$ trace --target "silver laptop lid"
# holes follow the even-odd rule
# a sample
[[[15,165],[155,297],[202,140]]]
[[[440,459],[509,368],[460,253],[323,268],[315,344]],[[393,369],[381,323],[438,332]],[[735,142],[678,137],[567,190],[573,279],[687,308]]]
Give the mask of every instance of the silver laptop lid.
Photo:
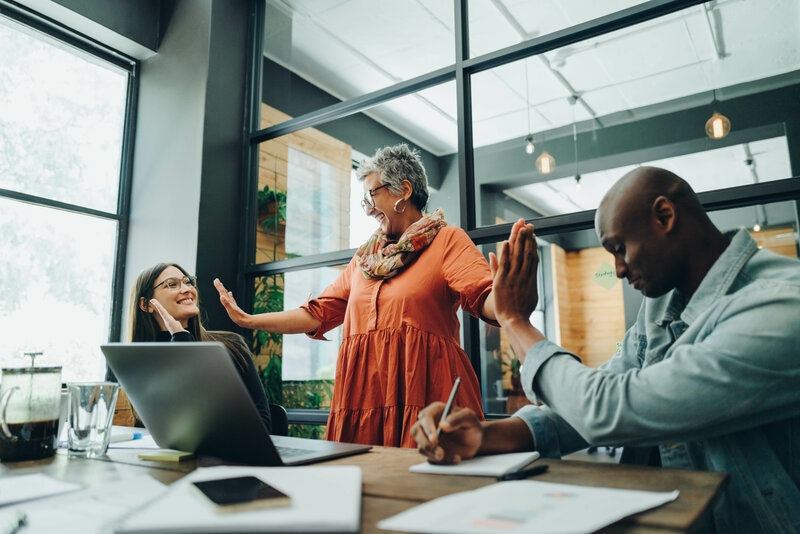
[[[155,342],[151,343],[112,343],[100,345],[106,360],[146,427],[160,447],[188,451],[239,463],[270,466],[305,464],[369,450],[370,446],[296,438],[278,437],[282,448],[301,448],[304,452],[282,459],[224,345],[217,342]]]

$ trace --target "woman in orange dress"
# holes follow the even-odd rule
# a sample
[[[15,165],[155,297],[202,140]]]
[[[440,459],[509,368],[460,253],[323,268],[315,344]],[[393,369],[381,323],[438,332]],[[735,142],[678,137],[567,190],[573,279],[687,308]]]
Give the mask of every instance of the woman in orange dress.
[[[343,339],[337,362],[336,377],[326,437],[331,440],[389,446],[417,447],[409,431],[420,410],[435,400],[446,400],[457,376],[463,379],[454,403],[483,414],[480,389],[475,371],[460,344],[459,322],[456,313],[459,308],[496,326],[491,272],[486,260],[462,228],[448,226],[440,210],[423,214],[428,198],[427,177],[418,154],[403,144],[378,150],[374,156],[362,162],[357,171],[365,191],[362,207],[379,222],[379,229],[358,250],[343,273],[316,298],[297,309],[254,315],[243,312],[219,280],[215,280],[221,302],[234,322],[243,327],[281,333],[305,333],[315,339],[325,339],[323,334],[343,323]]]

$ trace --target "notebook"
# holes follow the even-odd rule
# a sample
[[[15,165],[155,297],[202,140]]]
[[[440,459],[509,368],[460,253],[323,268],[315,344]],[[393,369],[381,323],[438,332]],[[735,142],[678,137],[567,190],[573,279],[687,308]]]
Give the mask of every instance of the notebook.
[[[514,472],[526,466],[539,458],[540,454],[536,451],[520,452],[479,456],[464,460],[457,464],[433,464],[426,461],[409,467],[409,471],[419,473],[499,477]]]
[[[301,465],[368,451],[372,446],[283,436],[270,436],[224,344],[217,342],[155,342],[151,343],[111,343],[100,345],[106,361],[147,429],[159,447],[191,452],[200,455],[213,456],[231,462],[265,466]]]

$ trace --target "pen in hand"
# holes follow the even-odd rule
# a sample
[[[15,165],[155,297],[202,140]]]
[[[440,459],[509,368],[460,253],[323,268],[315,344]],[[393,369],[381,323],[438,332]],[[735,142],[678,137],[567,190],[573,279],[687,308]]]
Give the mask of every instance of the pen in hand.
[[[452,408],[453,403],[457,392],[461,382],[461,378],[457,377],[455,381],[452,389],[441,416],[440,421],[444,421],[449,414]],[[437,441],[441,431],[440,426],[437,430]]]

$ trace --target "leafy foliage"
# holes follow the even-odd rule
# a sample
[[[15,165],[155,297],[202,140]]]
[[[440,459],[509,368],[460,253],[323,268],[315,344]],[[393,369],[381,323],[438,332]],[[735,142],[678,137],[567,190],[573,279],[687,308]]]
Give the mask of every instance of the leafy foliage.
[[[272,189],[266,184],[258,193],[257,202],[260,224],[263,231],[269,234],[280,226],[278,225],[286,223],[287,198],[286,192]]]

